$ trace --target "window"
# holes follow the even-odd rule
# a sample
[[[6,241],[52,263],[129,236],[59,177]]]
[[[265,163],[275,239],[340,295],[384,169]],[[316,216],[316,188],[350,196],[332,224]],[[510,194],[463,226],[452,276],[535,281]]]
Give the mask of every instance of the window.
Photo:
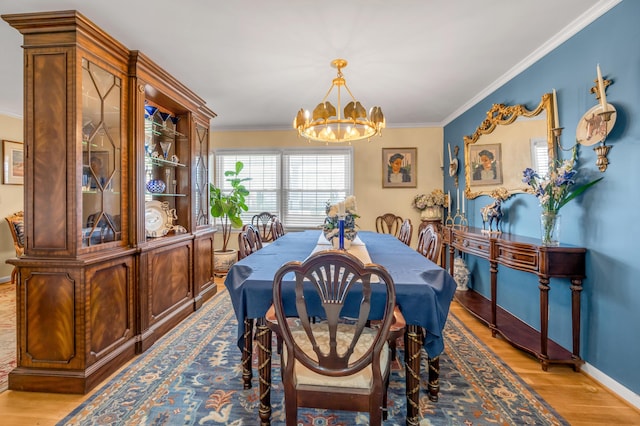
[[[548,144],[546,138],[542,137],[543,138],[532,138],[530,142],[531,147],[532,165],[531,167],[541,176],[545,176],[549,169]]]
[[[236,161],[241,161],[245,164],[241,176],[252,178],[244,184],[250,192],[247,203],[250,210],[242,215],[243,221],[248,223],[253,215],[265,211],[278,215],[288,229],[318,227],[324,221],[326,201],[334,202],[352,193],[352,172],[353,152],[352,148],[330,148],[328,149],[266,150],[262,151],[236,150],[216,150],[216,160],[215,183],[225,191],[230,191],[230,184],[225,180],[224,171],[234,169]]]

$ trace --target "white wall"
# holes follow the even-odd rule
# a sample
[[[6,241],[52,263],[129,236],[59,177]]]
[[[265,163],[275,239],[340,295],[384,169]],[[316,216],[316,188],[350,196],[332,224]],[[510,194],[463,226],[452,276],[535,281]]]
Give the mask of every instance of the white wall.
[[[23,185],[10,185],[0,184],[0,219],[3,223],[0,226],[0,282],[8,281],[13,267],[5,262],[6,259],[15,257],[15,251],[12,239],[5,217],[24,208],[24,200]],[[8,140],[16,142],[23,142],[23,120],[2,115],[0,115],[0,138],[3,140]],[[4,158],[2,171],[4,172]]]
[[[353,142],[354,150],[354,194],[357,198],[358,210],[361,217],[357,222],[361,230],[375,230],[375,217],[390,212],[405,218],[410,218],[416,230],[420,222],[420,213],[410,206],[415,195],[428,192],[436,188],[442,188],[443,182],[441,164],[443,141],[443,128],[384,129],[382,136],[366,141]],[[258,131],[216,132],[214,119],[212,133],[212,145],[214,150],[220,148],[265,148],[278,147],[323,146],[316,142],[308,142],[304,139],[299,138],[294,130],[276,131]],[[383,167],[382,162],[382,148],[417,148],[417,188],[382,188]],[[417,244],[417,231],[413,232],[412,247]]]

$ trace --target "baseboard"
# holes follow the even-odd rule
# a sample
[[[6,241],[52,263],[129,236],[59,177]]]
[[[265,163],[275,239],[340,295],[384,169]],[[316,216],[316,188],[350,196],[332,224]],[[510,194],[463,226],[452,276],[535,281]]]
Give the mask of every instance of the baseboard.
[[[0,284],[7,283],[9,283],[11,281],[11,277],[10,275],[8,276],[0,277]]]
[[[585,373],[623,399],[636,408],[640,409],[640,395],[637,394],[616,381],[591,365],[586,362],[581,368]]]

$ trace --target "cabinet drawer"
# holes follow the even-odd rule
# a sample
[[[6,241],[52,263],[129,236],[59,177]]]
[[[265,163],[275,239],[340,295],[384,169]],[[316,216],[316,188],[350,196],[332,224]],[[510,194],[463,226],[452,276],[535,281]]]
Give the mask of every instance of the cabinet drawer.
[[[457,248],[467,253],[483,258],[488,259],[490,254],[490,242],[488,239],[480,238],[474,238],[470,236],[454,234],[453,237],[452,245]]]
[[[496,251],[496,258],[497,262],[504,265],[512,268],[526,271],[537,272],[539,269],[539,261],[538,252],[534,249],[497,244]]]

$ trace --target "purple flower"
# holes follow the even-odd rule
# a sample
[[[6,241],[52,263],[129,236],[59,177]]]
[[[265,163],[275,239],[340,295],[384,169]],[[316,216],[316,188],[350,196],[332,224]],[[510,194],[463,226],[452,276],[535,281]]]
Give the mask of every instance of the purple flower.
[[[534,179],[539,177],[536,171],[530,168],[526,168],[523,172],[523,176],[524,176],[522,180],[524,183],[530,184],[530,182]]]

